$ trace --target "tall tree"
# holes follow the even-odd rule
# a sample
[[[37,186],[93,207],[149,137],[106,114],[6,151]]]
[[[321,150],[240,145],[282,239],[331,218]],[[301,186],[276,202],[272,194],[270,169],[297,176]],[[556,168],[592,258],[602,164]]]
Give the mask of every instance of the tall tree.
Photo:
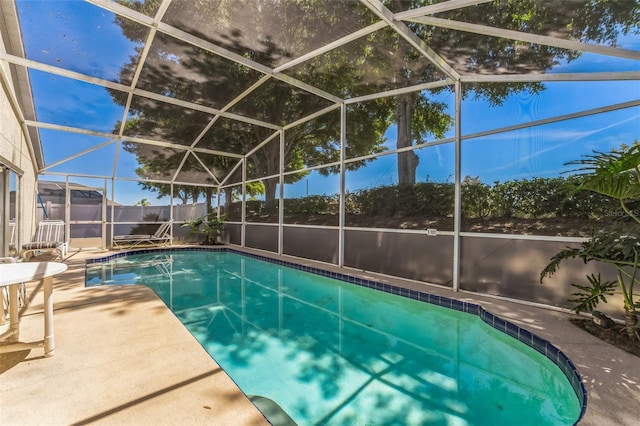
[[[224,47],[257,63],[273,67],[316,46],[319,39],[326,38],[327,22],[353,26],[353,2],[332,2],[330,7],[320,0],[282,0],[265,2],[254,0],[215,0],[198,2],[175,0],[164,17],[168,23]],[[214,107],[221,108],[264,76],[259,72],[158,32],[149,51],[137,87],[153,92]],[[136,96],[130,107],[131,116],[126,125],[125,135],[136,135],[189,145],[196,141],[213,117],[194,111],[178,111],[174,106]],[[272,78],[265,82],[248,97],[233,106],[231,112],[278,125],[290,123],[331,105],[332,102]],[[287,170],[301,169],[305,164],[316,165],[339,159],[339,113],[326,115],[287,130],[285,134],[285,166]],[[272,129],[221,117],[197,143],[197,147],[241,154],[245,154],[273,134]],[[365,121],[349,120],[349,150],[355,157],[381,151],[388,114],[364,112],[369,118]],[[163,154],[142,144],[127,142],[124,148],[137,155],[145,169],[165,173],[181,164],[183,170],[190,165],[182,161],[185,152],[164,150]],[[247,158],[250,177],[274,176],[279,173],[280,155],[279,137]],[[228,156],[207,156],[204,165],[224,177],[235,164]],[[144,42],[147,33],[142,27],[123,18],[117,18],[124,34],[135,42]],[[158,0],[119,0],[129,7],[151,15],[157,9]],[[137,58],[133,57],[122,69],[120,75],[122,82],[132,81],[137,65]],[[276,179],[264,179],[267,206],[275,197]],[[343,75],[330,83],[336,91],[348,90],[349,75]],[[113,92],[114,101],[124,105],[127,99],[121,94]],[[287,182],[295,182],[306,174],[287,175]]]
[[[585,0],[565,1],[531,0],[497,0],[479,6],[463,8],[435,15],[441,18],[536,34],[554,36],[587,42],[615,45],[620,34],[626,34],[630,31],[639,32],[640,4],[634,0],[589,1]],[[506,39],[446,29],[423,24],[409,23],[409,27],[415,34],[459,72],[482,74],[541,73],[548,71],[561,60],[570,61],[580,56],[580,52]],[[424,141],[428,133],[441,137],[443,128],[452,123],[443,116],[443,110],[430,102],[425,92],[397,96],[395,100],[395,122],[397,126],[397,148],[404,148]],[[377,43],[388,48],[392,60],[386,62],[388,68],[378,72],[392,75],[406,86],[440,79],[432,64],[421,65],[421,60],[416,51],[397,35],[381,32],[374,34]],[[510,95],[523,91],[537,93],[545,87],[539,83],[502,83],[498,84],[464,85],[464,94],[472,93],[477,97],[486,99],[493,105],[501,105]],[[413,152],[400,152],[398,156],[398,179],[400,184],[414,184],[418,158]],[[426,6],[434,2],[430,0],[384,0],[384,4],[395,12]]]
[[[265,66],[274,67],[333,40],[327,29],[348,33],[377,21],[374,15],[359,2],[327,2],[319,0],[218,0],[200,1],[174,0],[163,21]],[[444,79],[445,75],[392,29],[384,28],[365,37],[286,70],[288,74],[342,98],[364,95]],[[556,2],[541,0],[497,0],[493,2],[439,14],[436,17],[544,35],[552,35],[592,42],[614,44],[619,34],[638,30],[638,3],[632,0]],[[158,33],[151,48],[137,87],[154,92],[218,108],[222,108],[264,75],[259,72],[163,34]],[[539,73],[547,71],[561,60],[574,60],[580,52],[441,28],[417,23],[408,23],[409,29],[461,73]],[[427,92],[417,92],[350,106],[347,122],[347,152],[352,157],[383,150],[384,133],[393,122],[397,128],[397,146],[400,150],[426,141],[428,136],[441,138],[453,123],[444,104],[432,100]],[[323,108],[331,102],[271,78],[246,99],[235,104],[229,111],[279,125],[289,123]],[[132,105],[131,133],[191,145],[212,118],[196,111],[177,112],[175,107],[137,97]],[[338,159],[339,121],[332,113],[286,131],[285,169],[299,169],[303,164],[315,165]],[[272,129],[220,118],[196,146],[244,154],[271,135]],[[539,82],[498,84],[464,85],[464,94],[484,98],[496,106],[513,94],[522,91],[538,92],[544,88]],[[249,157],[249,172],[256,177],[276,175],[279,171],[279,145],[276,140]],[[403,150],[398,155],[398,179],[401,184],[414,184],[418,158],[413,151]],[[124,34],[139,43],[145,40],[147,30],[122,18],[118,18]],[[432,0],[382,0],[394,12],[431,4]],[[160,0],[119,0],[131,7],[152,15]],[[236,163],[210,155],[205,166],[224,175]],[[120,71],[122,82],[130,82],[137,66],[136,57]],[[264,180],[267,201],[275,199],[276,180]],[[113,93],[115,101],[125,104],[124,96]],[[138,154],[137,144],[128,144],[126,148]],[[289,175],[289,183],[305,174]],[[170,159],[161,159],[156,162],[161,166]],[[363,163],[349,163],[350,167],[358,167]],[[321,172],[334,172],[334,167]]]

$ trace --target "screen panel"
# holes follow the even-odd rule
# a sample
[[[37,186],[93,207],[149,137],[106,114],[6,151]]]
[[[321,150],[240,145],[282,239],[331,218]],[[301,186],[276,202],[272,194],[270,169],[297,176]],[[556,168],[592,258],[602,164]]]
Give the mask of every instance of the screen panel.
[[[274,226],[265,226],[246,224],[245,245],[247,247],[270,251],[270,252],[278,253],[278,227]]]
[[[345,234],[345,266],[352,267],[358,269],[448,286],[452,286],[453,268],[453,236],[428,236],[424,234],[408,234],[379,231],[369,231],[347,230]]]
[[[285,226],[283,230],[283,253],[293,256],[334,264],[338,264],[338,247],[339,231],[334,229],[319,229],[296,227],[289,227]],[[308,243],[313,240],[313,244]]]
[[[334,173],[332,168],[324,168],[310,171],[287,175],[285,179],[284,194],[284,223],[291,224],[309,224],[327,226],[339,226],[339,175]]]
[[[608,152],[625,146],[630,146],[640,139],[640,129],[637,125],[637,118],[640,114],[640,107],[633,107],[465,140],[462,143],[462,190],[463,230],[482,232],[591,237],[593,229],[624,233],[629,224],[621,213],[621,207],[616,200],[587,190],[571,195],[567,190],[567,184],[577,183],[581,172],[579,164],[571,164],[597,152]],[[639,202],[631,200],[630,208],[636,208]]]
[[[392,153],[367,160],[364,166],[346,173],[346,226],[366,227],[373,228],[453,230],[454,194],[454,144],[435,145],[397,153]],[[405,174],[404,179],[414,179],[411,183],[400,183],[399,177],[401,173]],[[406,163],[413,163],[416,169],[412,169]]]
[[[580,259],[564,261],[557,273],[540,283],[540,273],[549,262],[552,256],[568,246],[577,246],[576,242],[571,244],[565,242],[524,240],[499,238],[482,238],[465,236],[461,238],[460,288],[464,290],[495,295],[571,309],[575,306],[570,300],[576,291],[571,282],[587,285],[586,274],[602,272],[602,279],[615,279],[615,270],[605,265],[598,265],[594,263],[584,264]],[[622,306],[622,299],[618,296],[607,297],[607,303],[601,304],[597,307],[609,313],[616,312],[616,306]]]

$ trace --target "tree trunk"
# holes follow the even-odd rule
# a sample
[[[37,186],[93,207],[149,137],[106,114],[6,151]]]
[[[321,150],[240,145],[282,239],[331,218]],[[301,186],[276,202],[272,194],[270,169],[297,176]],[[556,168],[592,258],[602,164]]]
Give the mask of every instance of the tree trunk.
[[[250,160],[253,164],[257,175],[266,176],[273,176],[278,174],[280,169],[280,145],[275,141],[271,141],[258,152],[253,155]],[[270,213],[277,211],[276,194],[276,190],[278,182],[278,178],[271,178],[267,179],[261,179],[265,189],[265,211]]]
[[[213,189],[211,188],[206,188],[205,191],[205,195],[206,213],[208,214],[212,212],[213,210],[212,205],[213,193]],[[194,197],[194,202],[198,199]]]
[[[640,340],[639,332],[638,318],[634,311],[629,310],[625,308],[625,329],[630,340]]]
[[[199,199],[200,191],[201,193],[200,188],[196,187],[191,191],[192,203],[196,205]]]
[[[278,182],[274,179],[264,179],[263,182],[265,189],[265,211],[268,213],[272,213],[277,211],[277,203],[276,190]]]
[[[412,133],[413,99],[411,94],[398,95],[395,115],[397,127],[397,149],[413,146]],[[412,151],[407,151],[398,153],[398,181],[399,185],[414,185],[416,182],[416,172],[419,161],[418,156]]]
[[[225,196],[224,212],[227,214],[230,220],[240,220],[240,215],[235,216],[233,211],[232,213],[233,195],[233,189],[230,187],[225,187],[223,189]]]

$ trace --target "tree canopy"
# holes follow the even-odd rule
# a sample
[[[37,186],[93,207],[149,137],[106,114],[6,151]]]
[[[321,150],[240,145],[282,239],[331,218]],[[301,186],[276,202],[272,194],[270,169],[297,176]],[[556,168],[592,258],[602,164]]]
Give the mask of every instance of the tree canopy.
[[[137,81],[137,88],[279,126],[290,124],[332,105],[331,95],[344,99],[446,79],[447,75],[389,26],[283,70],[285,75],[314,86],[327,95],[305,90],[259,72],[259,67],[233,61],[158,31],[148,49],[142,71],[138,70],[139,55],[132,56],[120,72],[121,82]],[[259,65],[274,68],[353,31],[373,24],[379,19],[358,1],[325,2],[320,0],[273,0],[267,3],[256,0],[212,0],[206,1],[174,0],[162,20]],[[238,157],[194,152],[194,148],[245,155],[272,136],[272,140],[246,158],[249,180],[276,175],[280,172],[280,146],[274,128],[180,107],[141,96],[133,96],[123,136],[143,137],[185,145],[186,151],[127,141],[124,148],[138,157],[142,177],[211,184],[219,184],[238,163]],[[437,14],[441,18],[542,35],[554,35],[582,41],[615,45],[619,34],[638,30],[639,5],[630,0],[612,2],[600,1],[552,2],[540,0],[500,0]],[[427,141],[428,137],[442,138],[454,123],[444,103],[435,101],[428,91],[420,91],[349,105],[345,148],[350,159],[384,151],[385,133],[392,124],[397,127],[396,148],[405,148]],[[462,74],[546,73],[561,60],[572,61],[581,53],[556,47],[453,30],[418,22],[408,22],[408,29]],[[340,121],[338,109],[285,130],[285,171],[339,161]],[[545,86],[536,82],[464,85],[464,91],[498,106],[512,94],[523,91],[540,92]],[[412,150],[398,153],[398,183],[414,184],[418,158]],[[139,44],[138,53],[143,53],[149,29],[118,16],[123,35]],[[151,16],[159,9],[160,0],[118,0],[126,6]],[[384,4],[394,12],[431,4],[424,0],[384,0]],[[263,180],[267,201],[275,199],[276,179]],[[129,101],[124,94],[111,90],[114,101],[124,106]],[[305,172],[287,175],[286,182],[292,183],[305,176]],[[336,172],[336,166],[318,170],[324,174]],[[362,166],[365,161],[348,163],[351,169]],[[244,98],[239,98],[250,87],[256,88]]]
[[[223,107],[260,79],[260,74],[254,70],[163,34],[158,34],[151,46],[137,85],[145,90],[217,108]],[[196,24],[201,21],[223,33],[237,34],[238,40],[223,39],[220,44],[256,62],[274,66],[278,61],[322,33],[324,27],[311,24],[319,22],[316,16],[310,19],[309,8],[320,10],[321,3],[304,1],[295,2],[285,1],[275,2],[264,8],[274,14],[272,21],[281,26],[278,30],[288,32],[289,46],[275,45],[266,32],[265,17],[256,8],[260,2],[245,0],[236,0],[229,2],[199,3],[201,8],[190,24],[194,28],[205,28]],[[217,151],[246,154],[273,134],[273,129],[222,117],[214,117],[194,110],[178,113],[172,105],[137,96],[131,103],[130,115],[123,134],[147,137]],[[269,79],[245,100],[238,102],[231,112],[277,125],[290,123],[329,106],[332,102],[274,79]],[[339,159],[340,115],[333,112],[287,130],[285,134],[285,169],[299,169],[306,164],[318,164]],[[354,157],[382,151],[383,133],[389,124],[386,117],[364,110],[356,113],[357,118],[349,121],[349,140],[347,149]],[[171,150],[160,153],[156,146],[125,141],[125,149],[136,155],[142,167],[139,172],[166,178],[182,164],[182,171],[191,167],[183,150]],[[279,173],[279,137],[248,157],[249,176],[273,176]],[[225,27],[235,22],[233,14],[242,14],[257,31],[255,37],[262,45],[244,51],[240,45],[242,36]],[[221,180],[237,164],[237,159],[220,155],[212,155],[193,163],[195,171],[207,167]],[[147,34],[140,27],[122,18],[117,18],[124,34],[133,41],[143,42]],[[130,8],[148,12],[156,8],[158,0],[143,1],[123,1]],[[138,65],[137,58],[133,58],[120,72],[121,81],[131,81]],[[267,200],[275,197],[275,180],[264,180]],[[112,90],[113,99],[123,106],[127,100],[123,95]],[[326,19],[343,19],[340,8],[335,8]],[[347,90],[348,75],[333,82]],[[289,175],[288,182],[301,178],[305,174]],[[286,23],[302,20],[303,24],[291,27]],[[207,34],[197,33],[205,38],[216,32],[210,29]],[[200,135],[213,120],[212,129]],[[206,182],[213,183],[213,179],[204,177]]]

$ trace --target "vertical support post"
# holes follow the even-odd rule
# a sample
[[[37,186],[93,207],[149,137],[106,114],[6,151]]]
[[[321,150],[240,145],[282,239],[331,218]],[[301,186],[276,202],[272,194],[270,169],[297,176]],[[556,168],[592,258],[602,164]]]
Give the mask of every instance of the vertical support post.
[[[346,141],[346,105],[343,101],[341,105],[340,114],[340,171],[339,218],[339,237],[338,241],[339,243],[338,264],[339,268],[344,266],[344,253],[345,237],[344,233],[345,219],[346,214],[345,209],[346,204],[345,195],[345,163]]]
[[[220,184],[218,181],[218,185],[216,188],[216,217],[219,221],[221,218],[221,204],[220,200],[221,194],[221,189]],[[223,222],[222,227],[221,234],[220,238],[221,238],[223,244],[228,244],[229,240],[225,234],[225,226],[226,226]]]
[[[9,252],[10,236],[9,220],[10,218],[10,204],[9,202],[10,186],[9,182],[10,178],[9,168],[0,167],[0,201],[2,220],[0,220],[3,229],[0,235],[0,241],[1,245],[0,252],[0,256],[8,256]],[[19,200],[16,196],[16,202]],[[19,249],[19,246],[15,246]]]
[[[283,255],[283,234],[284,212],[284,184],[285,156],[285,134],[284,129],[280,130],[279,175],[279,189],[278,193],[279,197],[278,218],[278,254]]]
[[[107,178],[104,178],[103,182],[103,186],[102,209],[101,214],[102,218],[101,223],[101,248],[103,251],[106,247],[106,238],[107,226],[106,222],[107,218],[107,202],[108,198],[107,187]]]
[[[111,221],[106,225],[110,228],[109,237],[109,248],[113,249],[113,237],[115,234],[114,228],[115,216],[115,176],[116,176],[119,158],[122,147],[122,141],[121,139],[117,141],[111,178],[111,199],[112,201],[110,209],[111,215]],[[122,130],[124,125],[124,120],[126,120],[126,114],[121,126]],[[132,95],[129,95],[129,102],[131,99]],[[124,113],[127,114],[128,110]],[[107,200],[109,198],[107,194]]]
[[[71,210],[71,195],[69,181],[69,175],[67,175],[65,181],[65,211],[64,215],[65,229],[65,242],[67,245],[67,251],[70,247],[70,232]]]
[[[10,236],[11,234],[9,223],[10,214],[9,203],[10,196],[9,173],[9,169],[3,167],[0,163],[0,224],[2,227],[0,234],[0,256],[4,257],[9,255]],[[4,297],[0,296],[0,326],[5,324],[4,310],[5,308],[4,301]],[[20,246],[16,245],[18,251]],[[15,226],[20,226],[17,222]],[[17,196],[14,200],[18,201]],[[10,287],[8,291],[12,291]]]
[[[115,229],[115,180],[112,176],[111,181],[111,187],[112,191],[111,192],[112,202],[110,208],[111,212],[110,233],[110,248],[113,248],[113,239],[115,232],[114,227]]]
[[[455,169],[454,173],[455,177],[454,206],[454,234],[453,257],[453,270],[452,285],[454,291],[459,291],[460,262],[460,241],[461,219],[462,210],[461,205],[461,98],[462,94],[461,89],[461,83],[458,79],[455,84]]]
[[[40,178],[37,174],[36,179],[34,183],[34,190],[35,188],[34,194],[32,194],[33,198],[32,200],[34,208],[31,211],[29,229],[29,235],[32,235],[35,229],[38,219],[38,206],[40,205],[40,208],[44,209],[44,206],[42,204],[39,204],[40,198],[38,189]]]
[[[170,224],[169,228],[170,244],[173,244],[173,234],[174,204],[174,184],[175,183],[171,182],[170,187],[170,202],[169,206],[170,210],[169,222]]]
[[[247,157],[245,156],[242,160],[242,193],[241,216],[241,247],[245,247],[246,231],[246,199],[245,195],[246,191],[246,186],[247,172],[246,167]]]
[[[23,204],[25,201],[22,196],[22,174],[16,174],[16,185],[15,192],[16,190],[15,198],[16,196],[15,207],[15,220],[16,232],[14,241],[18,254],[22,244],[23,214],[24,208]]]

